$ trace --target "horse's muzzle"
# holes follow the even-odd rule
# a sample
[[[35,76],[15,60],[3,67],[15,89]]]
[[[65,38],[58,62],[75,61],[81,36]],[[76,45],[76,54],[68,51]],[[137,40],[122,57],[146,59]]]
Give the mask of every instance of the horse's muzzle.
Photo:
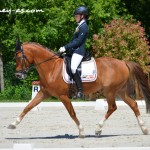
[[[19,79],[24,79],[28,76],[26,74],[21,72],[17,72],[16,74],[15,72],[15,76]]]

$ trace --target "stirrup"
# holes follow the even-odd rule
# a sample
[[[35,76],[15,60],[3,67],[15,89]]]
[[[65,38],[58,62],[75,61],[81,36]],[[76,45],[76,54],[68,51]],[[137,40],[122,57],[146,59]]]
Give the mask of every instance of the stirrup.
[[[80,90],[77,94],[77,98],[79,99],[83,99],[83,94]]]

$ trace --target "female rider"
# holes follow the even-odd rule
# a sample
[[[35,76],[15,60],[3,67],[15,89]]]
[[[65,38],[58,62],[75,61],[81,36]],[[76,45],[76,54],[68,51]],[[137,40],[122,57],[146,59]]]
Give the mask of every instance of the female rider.
[[[88,11],[86,7],[84,6],[80,6],[82,7],[77,8],[74,13],[76,22],[78,23],[78,26],[76,27],[72,41],[70,42],[66,45],[62,47],[60,47],[59,52],[62,53],[66,51],[68,51],[72,53],[71,62],[71,69],[73,76],[73,78],[76,84],[77,88],[77,98],[82,98],[83,96],[83,91],[81,78],[77,69],[86,53],[85,47],[85,43],[88,35],[88,26],[86,22],[88,18]]]

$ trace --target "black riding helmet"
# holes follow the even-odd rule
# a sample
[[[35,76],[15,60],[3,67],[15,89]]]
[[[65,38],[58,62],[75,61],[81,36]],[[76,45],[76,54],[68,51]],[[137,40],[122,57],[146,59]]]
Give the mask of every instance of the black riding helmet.
[[[86,7],[84,6],[80,6],[82,7],[79,7],[75,10],[74,15],[79,15],[77,14],[84,15],[87,20],[88,18],[88,11]]]

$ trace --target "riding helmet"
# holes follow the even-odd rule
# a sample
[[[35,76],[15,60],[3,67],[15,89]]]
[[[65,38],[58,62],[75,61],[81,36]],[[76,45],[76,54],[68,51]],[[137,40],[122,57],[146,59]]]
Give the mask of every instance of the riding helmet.
[[[84,15],[87,19],[88,17],[88,11],[86,7],[85,6],[81,6],[79,7],[75,10],[74,15],[78,15],[79,14]]]

